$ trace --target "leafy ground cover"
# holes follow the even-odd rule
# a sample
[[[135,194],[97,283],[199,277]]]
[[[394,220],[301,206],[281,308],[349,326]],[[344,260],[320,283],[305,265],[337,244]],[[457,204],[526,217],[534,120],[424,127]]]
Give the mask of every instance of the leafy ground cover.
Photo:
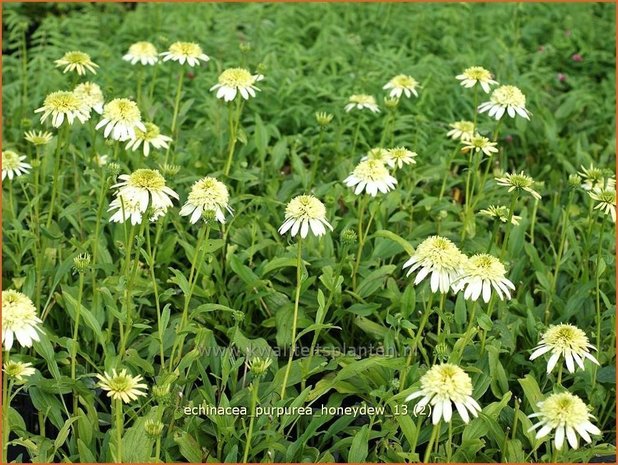
[[[615,424],[615,41],[615,4],[23,4],[3,4],[3,406],[4,456],[16,461],[363,462],[525,462],[614,460]],[[133,43],[148,40],[161,54],[177,41],[198,43],[208,60],[190,46],[170,48],[197,58],[199,65],[161,60],[154,66],[122,60]],[[491,78],[477,73],[490,92],[455,78],[474,65],[491,70]],[[88,53],[67,58],[96,65],[81,75],[56,62],[72,50]],[[216,83],[260,88],[225,103]],[[55,105],[57,111],[75,105],[76,122],[61,121],[34,110]],[[105,128],[119,117],[141,146]],[[396,98],[384,86],[397,75],[414,77],[393,82],[411,91]],[[503,102],[512,106],[497,120],[491,116]],[[104,101],[86,85],[97,83]],[[499,105],[481,112],[484,101]],[[148,45],[132,51],[148,55]]]

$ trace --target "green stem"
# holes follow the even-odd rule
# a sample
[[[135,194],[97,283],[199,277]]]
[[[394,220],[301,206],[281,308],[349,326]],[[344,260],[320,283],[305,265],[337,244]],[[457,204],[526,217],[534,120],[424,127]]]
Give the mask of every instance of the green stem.
[[[356,290],[356,280],[357,274],[360,264],[361,257],[364,244],[363,231],[364,233],[363,225],[364,217],[364,213],[368,203],[368,199],[366,196],[362,196],[359,201],[358,226],[358,240],[359,242],[355,262],[352,273],[352,286],[353,290]]]
[[[400,377],[399,390],[402,391],[405,387],[405,382],[408,372],[409,368],[411,365],[413,357],[416,352],[419,343],[424,329],[430,315],[434,296],[431,292],[426,305],[418,328],[411,347],[409,350],[408,356],[406,360],[406,364],[401,372]]]
[[[149,92],[149,99],[152,100],[154,93],[156,85],[156,80],[158,72],[159,67],[158,63],[154,65],[154,70],[153,74],[152,81]]]
[[[360,115],[354,132],[353,139],[352,153],[355,154],[355,152],[359,135],[361,123]]]
[[[601,225],[599,232],[599,236],[597,252],[596,267],[595,276],[596,298],[596,346],[598,351],[601,351],[601,316],[600,293],[600,268],[599,264],[600,264],[604,231],[607,215],[603,215]]]
[[[316,151],[314,156],[313,163],[311,171],[311,186],[315,186],[316,175],[318,166],[322,160],[320,158],[322,145],[324,136],[324,128],[320,125],[320,132]]]
[[[161,324],[162,320],[160,302],[157,283],[154,270],[154,266],[155,258],[151,244],[150,226],[146,226],[146,239],[147,251],[149,259],[149,268],[155,299],[157,315],[157,329],[159,337],[159,345],[160,367],[164,368],[164,358],[163,331]]]
[[[423,463],[428,463],[435,443],[440,434],[440,428],[441,424],[440,422],[433,426],[432,431],[424,456]]]
[[[84,274],[80,270],[79,275],[79,282],[76,312],[75,319],[71,352],[71,378],[74,382],[76,379],[76,363],[79,329],[83,294],[84,280]],[[78,400],[78,396],[77,392],[73,392],[73,414],[77,415]]]
[[[235,147],[237,142],[237,132],[239,127],[242,108],[242,101],[239,97],[235,102],[236,108],[234,112],[232,108],[232,104],[229,105],[229,112],[228,117],[229,123],[230,139],[228,145],[228,156],[224,172],[227,177],[231,169]]]
[[[180,73],[179,71],[175,100],[173,116],[171,128],[171,136],[173,140],[168,146],[165,157],[165,165],[168,161],[169,154],[172,144],[177,144],[177,140],[179,131],[177,131],[177,121],[179,110],[181,96],[183,83],[184,73],[184,68],[181,68]]]
[[[281,400],[284,400],[289,375],[295,350],[296,342],[297,323],[300,297],[302,280],[302,238],[299,238],[297,245],[296,275],[297,281],[296,285],[294,309],[292,328],[292,335],[290,351],[282,385],[280,395]]]
[[[451,154],[450,154],[445,172],[443,178],[440,192],[439,197],[439,201],[441,201],[443,197],[446,186],[447,180],[449,177],[451,173],[451,166],[456,155],[458,150],[458,149],[457,145]]]
[[[517,199],[517,194],[513,194],[511,198],[511,202],[509,208],[509,216],[508,220],[506,224],[506,230],[504,240],[501,248],[500,259],[503,260],[505,255],[510,235],[513,228],[512,220]]]
[[[2,432],[2,463],[8,463],[7,459],[8,453],[8,445],[10,434],[10,424],[9,420],[10,402],[10,394],[8,384],[8,376],[3,372],[2,379],[2,404],[3,410],[2,421],[3,425]],[[9,361],[9,352],[8,350],[4,352],[3,363],[6,365]]]
[[[123,452],[122,447],[122,439],[124,422],[123,417],[123,405],[121,399],[115,399],[114,402],[115,407],[116,439],[116,463],[122,463],[122,456]]]
[[[562,386],[563,367],[563,363],[559,363],[557,379],[557,384],[561,386]]]
[[[251,387],[252,394],[251,401],[251,413],[248,432],[244,452],[243,459],[243,463],[247,463],[248,459],[249,451],[250,450],[254,424],[259,385],[254,382]]]
[[[447,452],[447,463],[451,463],[452,451],[452,438],[453,434],[452,427],[452,422],[451,420],[448,424],[448,431]]]
[[[65,136],[68,132],[68,126],[66,126],[58,131],[57,142],[54,157],[54,167],[52,183],[52,190],[48,217],[46,226],[49,230],[54,213],[55,204],[58,193],[58,189],[60,182],[60,175],[59,177],[61,161],[61,148],[64,143]]]

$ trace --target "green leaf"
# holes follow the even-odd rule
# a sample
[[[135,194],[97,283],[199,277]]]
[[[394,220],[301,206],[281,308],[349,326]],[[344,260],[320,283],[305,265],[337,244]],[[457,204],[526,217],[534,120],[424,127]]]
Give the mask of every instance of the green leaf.
[[[186,431],[183,431],[174,435],[174,440],[179,446],[180,452],[183,457],[190,463],[201,463],[202,460],[201,449],[197,441]]]
[[[374,237],[382,237],[390,240],[395,242],[401,246],[402,250],[406,252],[410,256],[414,254],[414,247],[410,244],[404,239],[396,234],[390,231],[386,230],[380,230],[374,233]]]
[[[368,444],[369,432],[368,425],[364,425],[354,436],[348,457],[348,462],[353,463],[361,463],[365,462],[368,454]]]

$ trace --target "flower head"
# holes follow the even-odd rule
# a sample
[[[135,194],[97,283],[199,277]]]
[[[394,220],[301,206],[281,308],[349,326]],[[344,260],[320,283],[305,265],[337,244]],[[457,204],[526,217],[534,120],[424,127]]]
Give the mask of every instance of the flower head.
[[[431,236],[419,244],[414,253],[403,265],[404,269],[410,267],[406,275],[407,277],[414,272],[418,271],[414,282],[415,286],[422,282],[426,277],[430,275],[430,283],[432,292],[437,292],[446,293],[454,282],[459,276],[462,263],[465,257],[453,242],[446,238],[439,236]]]
[[[589,168],[585,168],[584,166],[580,166],[582,171],[578,173],[584,181],[582,184],[582,188],[587,191],[591,191],[596,187],[604,187],[605,181],[605,170],[594,166],[592,163]]]
[[[368,151],[366,155],[361,158],[361,161],[372,160],[377,160],[385,163],[387,159],[388,155],[388,150],[380,147],[374,147]]]
[[[537,403],[538,412],[530,415],[530,418],[538,417],[539,421],[527,431],[532,431],[540,427],[536,434],[537,439],[543,438],[555,430],[554,444],[558,450],[563,447],[565,437],[571,447],[575,449],[579,446],[578,435],[588,443],[592,442],[590,434],[600,435],[601,431],[589,420],[594,418],[590,412],[588,406],[578,396],[565,392],[550,395],[543,401]]]
[[[345,111],[349,112],[353,109],[364,110],[362,109],[367,109],[374,113],[379,113],[380,110],[374,97],[370,95],[360,94],[356,95],[349,96],[348,103],[345,107]]]
[[[305,238],[308,234],[310,230],[316,236],[320,236],[326,233],[326,227],[332,231],[332,227],[326,218],[326,209],[323,203],[318,199],[311,195],[301,195],[294,198],[288,203],[285,213],[285,219],[278,232],[283,235],[290,230],[292,237],[296,236],[300,231],[301,238]]]
[[[600,210],[611,217],[613,223],[616,223],[616,197],[615,182],[613,188],[603,188],[599,186],[588,192],[590,198],[596,201],[597,203],[594,208]]]
[[[417,158],[417,153],[409,150],[404,147],[396,147],[386,151],[386,158],[385,160],[387,165],[392,168],[396,167],[400,169],[405,165],[412,164],[416,164],[415,156]]]
[[[86,82],[78,85],[72,92],[85,103],[88,107],[92,109],[99,114],[103,113],[104,98],[100,87],[95,83],[90,82]]]
[[[358,195],[364,190],[370,195],[375,197],[379,191],[383,193],[387,193],[394,188],[397,181],[390,173],[382,161],[378,160],[368,160],[360,162],[349,176],[343,182],[349,187],[355,187],[354,193]]]
[[[454,139],[458,139],[463,142],[469,141],[474,136],[475,132],[475,126],[473,122],[469,121],[461,120],[463,121],[458,121],[449,125],[452,129],[447,132],[447,137]]]
[[[510,213],[508,207],[504,206],[499,206],[491,205],[486,209],[480,210],[479,214],[480,213],[491,218],[497,219],[503,223],[507,223],[509,221]],[[521,217],[513,214],[511,218],[511,224],[515,225],[519,225]]]
[[[118,189],[116,195],[132,203],[136,202],[142,213],[150,206],[154,210],[164,209],[165,210],[173,205],[170,197],[178,199],[178,194],[166,185],[164,177],[160,174],[158,170],[144,169],[139,169],[128,175],[124,174],[119,176],[120,182],[111,187]]]
[[[272,363],[272,359],[268,358],[252,357],[248,363],[249,368],[252,373],[256,376],[261,376],[265,374]]]
[[[141,119],[141,113],[136,103],[130,99],[122,98],[112,100],[105,105],[103,111],[103,119],[97,124],[96,129],[104,128],[104,137],[110,137],[114,140],[123,141],[136,138],[135,130],[138,129],[144,132],[148,131]]]
[[[140,41],[131,45],[127,53],[123,56],[123,60],[127,61],[134,65],[139,62],[143,65],[155,65],[158,60],[158,53],[156,47],[152,43],[145,41]]]
[[[143,215],[147,209],[147,204],[145,207],[140,200],[122,195],[117,195],[111,203],[107,212],[114,212],[110,218],[110,222],[124,223],[125,221],[130,220],[132,225],[141,224]]]
[[[522,170],[519,174],[515,173],[506,173],[504,176],[495,178],[498,185],[508,187],[508,192],[511,192],[515,190],[519,191],[523,190],[531,194],[535,199],[541,199],[541,195],[533,189],[535,182],[533,178],[525,174]]]
[[[399,74],[391,79],[388,83],[383,86],[383,89],[391,89],[388,95],[392,98],[400,98],[403,94],[409,98],[413,93],[415,97],[419,97],[416,89],[419,85],[418,81],[410,76],[402,74]]]
[[[501,119],[505,112],[512,118],[517,114],[524,118],[529,120],[529,116],[530,112],[526,109],[526,97],[518,87],[507,85],[503,85],[494,90],[490,98],[490,101],[482,103],[478,108],[480,113],[487,111],[489,116],[497,120]]]
[[[8,360],[10,361],[4,363],[3,371],[6,373],[7,377],[15,379],[18,382],[24,382],[26,378],[34,374],[36,369],[32,368],[32,363],[26,363],[12,360]]]
[[[432,417],[432,423],[437,425],[442,418],[447,423],[451,422],[454,405],[465,424],[470,421],[470,413],[476,418],[481,410],[480,406],[472,396],[472,381],[468,374],[458,366],[450,363],[445,363],[432,366],[420,379],[421,389],[411,394],[406,398],[406,402],[415,398],[422,397],[415,409],[421,408],[429,404],[433,406]]]
[[[329,125],[332,121],[334,117],[334,115],[329,113],[323,112],[316,112],[315,115],[316,121],[320,126],[324,127]]]
[[[506,270],[503,264],[494,256],[487,254],[477,254],[464,261],[461,271],[461,276],[453,283],[453,288],[456,293],[465,288],[464,294],[464,298],[476,301],[481,295],[485,303],[488,303],[491,297],[491,290],[494,289],[500,299],[502,300],[511,298],[510,291],[515,289],[514,285],[510,280],[505,277]]]
[[[575,372],[575,362],[582,369],[584,369],[584,359],[588,359],[599,366],[599,362],[591,354],[589,349],[595,349],[584,332],[576,326],[568,324],[551,325],[542,336],[539,343],[530,356],[531,361],[551,351],[551,356],[548,361],[547,368],[547,373],[551,372],[561,357],[564,357],[567,368],[571,373]]]
[[[33,131],[28,131],[24,133],[25,140],[36,146],[49,144],[48,143],[52,140],[53,136],[52,132],[44,131],[37,131],[31,130]]]
[[[202,216],[205,211],[214,212],[216,220],[221,223],[225,223],[225,209],[231,214],[232,210],[229,206],[229,195],[227,187],[223,183],[212,177],[205,177],[195,182],[188,196],[187,201],[180,211],[180,216],[186,216],[191,215],[190,222],[195,224]]]
[[[466,68],[463,73],[456,76],[456,79],[461,80],[460,84],[464,87],[471,88],[478,83],[486,94],[491,91],[490,85],[496,85],[499,83],[492,79],[492,74],[485,68],[477,66]]]
[[[4,180],[7,176],[11,181],[14,177],[18,177],[29,172],[32,167],[31,165],[25,162],[26,156],[17,154],[15,151],[7,150],[2,152],[2,179]]]
[[[210,58],[205,54],[203,52],[199,44],[190,42],[175,42],[170,46],[168,51],[160,54],[165,62],[170,60],[179,62],[182,66],[185,62],[191,67],[200,65],[200,61],[207,62]]]
[[[45,99],[42,107],[35,110],[34,113],[44,112],[40,120],[42,124],[51,114],[53,127],[60,127],[66,118],[69,125],[73,124],[74,120],[77,119],[82,123],[86,122],[90,117],[90,108],[86,102],[72,92],[64,91],[57,91],[49,94]]]
[[[164,428],[164,425],[160,420],[149,419],[144,422],[144,430],[147,436],[153,439],[160,437]]]
[[[128,403],[132,400],[136,400],[138,396],[144,396],[146,393],[142,389],[146,390],[147,388],[146,384],[140,382],[143,378],[139,375],[134,377],[127,373],[127,369],[124,369],[118,374],[114,368],[111,375],[106,372],[102,375],[98,374],[96,375],[99,380],[97,384],[103,390],[108,391],[107,396],[115,400],[121,400],[125,403]]]
[[[256,95],[255,91],[261,91],[254,84],[264,78],[261,74],[252,75],[247,69],[241,68],[229,68],[222,72],[218,79],[218,83],[210,88],[211,92],[217,90],[216,97],[224,100],[227,102],[234,100],[238,93],[246,100]]]
[[[475,153],[481,152],[488,156],[492,156],[493,154],[498,152],[498,149],[496,148],[497,142],[492,142],[487,138],[482,136],[477,133],[471,138],[466,140],[462,140],[463,145],[462,152],[466,153],[471,151]]]
[[[37,311],[32,302],[27,296],[20,292],[13,290],[2,291],[2,340],[5,350],[9,350],[13,347],[14,337],[23,347],[31,347],[33,342],[39,340],[39,324],[42,322],[37,315]]]
[[[96,75],[96,70],[99,66],[93,62],[88,54],[78,51],[71,51],[66,53],[63,57],[55,61],[56,67],[64,67],[63,73],[75,71],[80,75],[85,75],[87,70]]]
[[[158,126],[149,122],[144,123],[145,131],[139,129],[135,129],[135,138],[130,139],[125,147],[126,149],[135,151],[143,144],[143,150],[144,156],[148,157],[150,153],[150,147],[151,145],[156,149],[168,148],[168,143],[172,141],[172,138],[161,134]]]

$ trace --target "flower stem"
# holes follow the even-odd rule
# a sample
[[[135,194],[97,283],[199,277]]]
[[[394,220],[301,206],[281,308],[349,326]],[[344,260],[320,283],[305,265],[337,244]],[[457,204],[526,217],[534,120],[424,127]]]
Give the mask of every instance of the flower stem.
[[[361,122],[360,115],[354,132],[353,139],[352,153],[355,153],[356,148],[358,140],[360,130]]]
[[[251,442],[253,433],[254,422],[256,414],[256,408],[258,393],[259,383],[258,385],[255,381],[251,386],[252,395],[251,399],[251,403],[250,410],[251,408],[251,413],[248,432],[244,452],[243,459],[243,463],[247,463],[249,451],[251,446]]]
[[[234,152],[237,140],[237,132],[239,127],[242,108],[242,103],[241,99],[237,99],[235,104],[236,106],[235,111],[233,111],[232,104],[229,105],[229,112],[228,116],[229,124],[230,139],[228,145],[228,156],[224,172],[227,177],[230,171],[233,159]]]
[[[63,146],[65,137],[68,133],[67,125],[58,132],[56,147],[54,157],[54,167],[52,183],[52,190],[48,217],[46,226],[49,230],[54,213],[54,209],[59,187],[60,181],[59,177],[61,161],[61,147]]]
[[[513,228],[512,220],[517,199],[517,194],[514,193],[511,198],[511,202],[509,208],[509,216],[508,220],[506,224],[506,230],[504,238],[501,249],[500,258],[503,261],[505,254],[510,235]]]
[[[447,180],[451,172],[450,168],[454,158],[457,153],[458,149],[457,145],[451,154],[450,154],[445,172],[443,178],[440,192],[439,197],[439,201],[441,201],[443,197],[446,186]]]
[[[352,273],[352,286],[353,290],[356,290],[357,275],[360,264],[361,257],[364,245],[366,230],[363,226],[364,214],[368,204],[368,198],[364,195],[359,201],[358,224],[358,246],[356,258]]]
[[[177,121],[179,110],[183,83],[184,73],[184,68],[181,68],[178,78],[176,94],[175,98],[174,111],[172,120],[171,131],[171,137],[173,138],[173,142],[170,142],[166,151],[165,160],[166,165],[168,161],[169,154],[172,144],[177,144],[178,131],[177,130]]]
[[[2,432],[2,463],[8,463],[7,459],[8,453],[8,444],[10,433],[9,410],[10,412],[10,394],[8,384],[8,377],[6,373],[2,373],[2,404],[3,410],[2,421],[3,425]],[[9,352],[8,350],[4,352],[3,362],[6,366],[9,360]]]
[[[320,157],[321,151],[324,135],[324,128],[320,125],[320,132],[316,151],[314,157],[313,163],[311,171],[311,186],[315,186],[316,175],[318,166],[320,163]]]
[[[161,326],[161,319],[162,321],[160,302],[157,283],[154,270],[154,264],[155,258],[151,244],[150,226],[146,226],[146,238],[147,252],[149,259],[149,268],[155,299],[157,315],[157,329],[159,336],[159,345],[160,367],[164,368],[164,357],[163,334],[163,329]]]
[[[429,463],[430,456],[433,449],[435,443],[440,434],[440,429],[441,423],[436,423],[438,424],[433,425],[432,431],[424,456],[423,463]]]
[[[600,293],[600,264],[604,231],[607,215],[603,215],[599,232],[599,236],[597,252],[595,276],[596,300],[596,346],[598,351],[601,351],[601,316]]]
[[[116,440],[116,463],[122,463],[122,440],[124,420],[123,417],[123,405],[121,399],[116,399],[113,401],[115,406]]]
[[[71,350],[71,378],[74,382],[76,379],[76,361],[79,329],[83,294],[84,280],[84,274],[80,270],[79,275],[79,279],[77,303],[73,335]],[[78,400],[77,392],[73,392],[73,412],[75,416],[77,414]]]
[[[284,400],[289,375],[295,350],[296,342],[297,323],[301,288],[302,278],[302,238],[299,238],[297,245],[296,278],[297,278],[295,297],[294,310],[292,328],[292,335],[290,352],[282,385],[280,395],[281,400]]]

